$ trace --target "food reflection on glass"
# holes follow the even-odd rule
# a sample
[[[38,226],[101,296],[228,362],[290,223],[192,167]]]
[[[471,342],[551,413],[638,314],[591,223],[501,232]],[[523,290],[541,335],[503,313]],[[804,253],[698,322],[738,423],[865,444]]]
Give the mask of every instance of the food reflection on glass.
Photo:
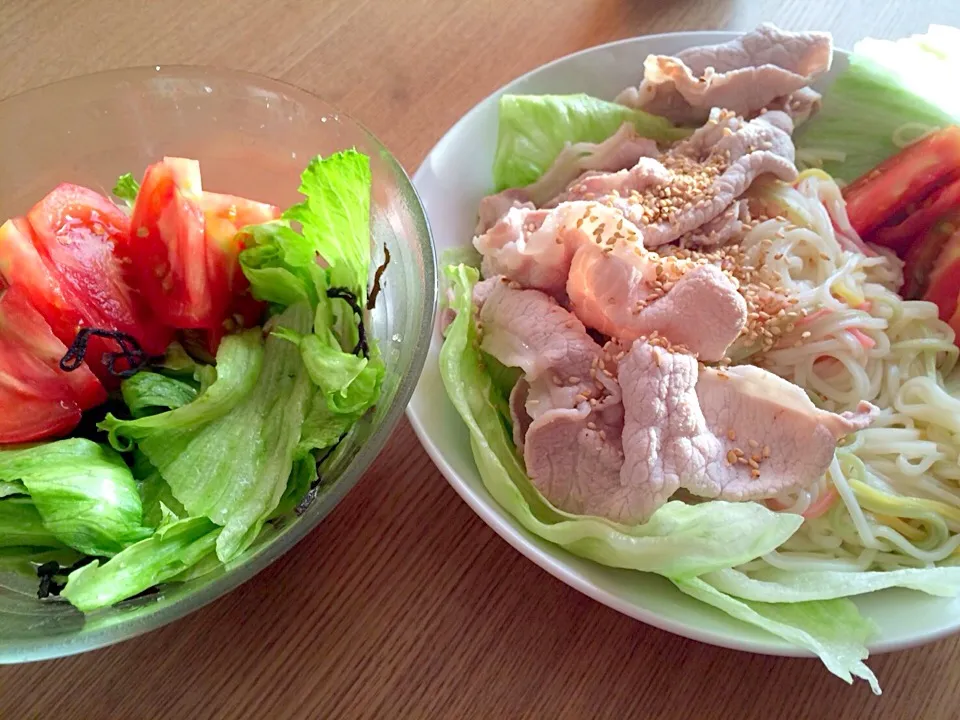
[[[385,371],[377,341],[366,333],[371,290],[370,167],[366,155],[350,150],[311,161],[301,177],[302,202],[287,209],[203,189],[198,161],[168,156],[147,168],[140,184],[129,174],[118,179],[112,200],[84,187],[62,183],[24,215],[0,226],[0,538],[0,567],[36,576],[39,598],[62,597],[84,612],[105,607],[168,583],[195,578],[234,562],[270,533],[274,520],[303,508],[316,496],[326,458],[378,398]]]
[[[960,128],[960,103],[935,82],[959,68],[960,31],[941,27],[899,42],[864,40],[823,97],[810,86],[832,66],[832,40],[827,33],[791,33],[766,25],[729,43],[647,58],[639,82],[610,102],[585,95],[505,95],[500,99],[494,194],[482,199],[473,247],[448,262],[441,372],[448,394],[470,431],[474,459],[488,492],[530,532],[606,566],[661,573],[685,593],[816,654],[838,676],[866,678],[877,693],[878,682],[864,662],[872,627],[848,597],[896,586],[947,596],[960,592],[960,391],[954,330],[960,329]]]

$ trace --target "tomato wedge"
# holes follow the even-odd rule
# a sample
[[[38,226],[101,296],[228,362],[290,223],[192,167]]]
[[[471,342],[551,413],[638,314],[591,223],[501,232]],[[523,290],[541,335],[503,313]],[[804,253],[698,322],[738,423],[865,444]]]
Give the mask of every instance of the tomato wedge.
[[[205,250],[204,216],[201,204],[202,189],[199,163],[194,160],[167,157],[147,168],[134,206],[131,220],[132,232],[129,245],[121,249],[133,278],[155,313],[165,324],[179,329],[215,327],[226,312],[225,298],[230,297],[227,285],[215,286]]]
[[[49,325],[32,305],[25,292],[19,285],[0,290],[0,408],[0,444],[26,442],[65,435],[79,423],[82,410],[96,406],[106,399],[106,390],[85,364],[69,373],[59,369],[59,362],[68,349],[54,334]]]
[[[230,290],[226,318],[215,328],[211,328],[208,340],[208,349],[214,355],[223,336],[229,332],[254,326],[259,322],[266,305],[252,297],[249,291],[249,284],[239,263],[239,255],[243,248],[243,239],[239,232],[247,226],[265,223],[279,218],[281,214],[280,207],[235,196],[204,191],[202,198],[202,206],[204,210],[206,247],[210,266],[226,273],[226,283]]]
[[[933,228],[935,224],[948,213],[960,209],[960,178],[936,189],[929,195],[899,223],[878,228],[871,238],[872,242],[888,247],[901,254],[910,248]]]
[[[960,177],[960,127],[951,126],[933,133],[910,145],[846,187],[843,191],[851,224],[864,239],[874,230],[889,220],[900,210],[910,211],[911,206],[921,201],[938,187]]]
[[[958,298],[960,291],[960,231],[955,231],[946,241],[937,257],[929,277],[929,283],[922,299],[935,303],[938,307],[940,318],[949,323],[957,310]]]
[[[237,234],[238,230],[247,225],[265,222],[279,217],[279,209],[274,206],[228,195],[202,191],[199,162],[193,160],[167,157],[147,169],[132,214],[132,233],[129,246],[122,251],[128,259],[129,271],[157,314],[170,326],[180,329],[204,329],[219,335],[223,330],[223,323],[236,314],[235,307],[244,308],[242,299],[248,286],[239,266],[238,256],[242,249]],[[260,309],[249,309],[242,314],[260,314]]]
[[[904,282],[902,293],[906,299],[920,299],[928,288],[931,275],[949,239],[960,227],[960,209],[944,216],[938,221],[919,239],[912,243],[904,256]]]
[[[80,329],[86,327],[118,332],[134,337],[148,354],[164,353],[173,332],[150,318],[140,299],[124,281],[122,264],[113,252],[118,242],[128,243],[128,221],[125,215],[104,197],[93,191],[76,185],[64,184],[57,187],[30,211],[27,218],[14,218],[0,228],[0,271],[9,285],[21,288],[64,345],[71,345]],[[88,346],[91,368],[101,380],[111,385],[117,382],[100,360],[105,354],[118,350],[115,341],[92,337]]]

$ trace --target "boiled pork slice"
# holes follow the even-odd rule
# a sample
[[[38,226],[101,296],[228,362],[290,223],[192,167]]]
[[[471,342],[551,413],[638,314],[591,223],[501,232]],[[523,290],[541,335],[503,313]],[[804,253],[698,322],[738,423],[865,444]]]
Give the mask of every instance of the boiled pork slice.
[[[550,199],[559,196],[569,184],[585,173],[610,173],[634,167],[642,157],[658,157],[659,151],[655,142],[647,138],[640,137],[631,123],[624,123],[611,137],[600,143],[567,143],[550,167],[535,183],[522,188],[510,188],[482,199],[480,204],[479,219],[476,234],[483,234],[508,212],[513,207],[529,208],[544,206]]]
[[[581,321],[605,335],[630,342],[641,337],[660,335],[675,345],[681,345],[705,362],[719,362],[744,328],[747,318],[747,306],[734,281],[717,267],[709,264],[698,266],[676,259],[662,259],[649,252],[607,252],[594,245],[584,245],[575,254],[568,279],[567,290],[571,306]]]
[[[596,404],[599,400],[611,396],[619,402],[619,387],[613,378],[599,371],[603,366],[605,355],[600,345],[589,336],[581,322],[549,296],[537,290],[521,289],[503,279],[491,282],[479,295],[475,292],[474,299],[482,301],[478,316],[481,333],[481,348],[507,366],[522,369],[526,384],[524,406],[530,418],[535,420],[551,409],[569,409]]]
[[[524,456],[530,478],[543,495],[555,506],[571,513],[600,516],[627,525],[643,523],[681,487],[701,497],[737,501],[769,498],[816,483],[826,470],[842,436],[868,426],[879,411],[865,402],[855,412],[838,415],[817,409],[797,386],[755,367],[698,371],[698,363],[691,355],[676,353],[644,340],[637,340],[620,360],[617,371],[623,405],[622,434],[617,438],[618,415],[607,412],[607,422],[588,406],[565,412],[550,422],[532,423],[525,437]],[[619,471],[615,471],[617,459],[623,454]]]
[[[739,229],[740,207],[732,208],[739,197],[761,176],[769,175],[790,183],[799,175],[794,163],[795,151],[790,134],[792,122],[784,112],[772,111],[748,122],[728,111],[716,110],[705,125],[657,159],[642,158],[634,169],[605,175],[593,174],[574,182],[558,199],[563,202],[596,201],[618,210],[629,221],[640,228],[642,244],[648,248],[656,248],[709,226],[703,233],[711,244],[719,244],[721,237],[728,239]]]
[[[809,84],[830,68],[832,60],[832,39],[828,33],[785,32],[770,24],[764,24],[728,43],[687,49],[674,56],[649,55],[645,60],[643,80],[639,86],[625,89],[617,98],[617,102],[668,118],[678,124],[694,124],[703,121],[713,107],[722,107],[748,117],[798,92],[807,92],[800,104],[811,109]]]

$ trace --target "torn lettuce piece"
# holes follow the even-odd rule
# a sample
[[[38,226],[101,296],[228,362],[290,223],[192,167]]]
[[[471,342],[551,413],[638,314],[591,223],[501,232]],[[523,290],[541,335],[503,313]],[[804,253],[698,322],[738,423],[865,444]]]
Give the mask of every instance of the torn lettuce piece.
[[[919,137],[928,130],[960,122],[960,102],[954,93],[943,91],[943,79],[956,76],[960,71],[960,29],[931,25],[927,33],[894,41],[866,38],[855,45],[848,68],[839,75],[824,95],[821,111],[798,130],[795,136],[798,163],[807,166],[819,166],[836,178],[846,182],[851,182],[900,150],[903,144]]]
[[[866,571],[862,572],[832,571],[790,572],[771,567],[757,572],[751,577],[731,568],[707,574],[702,577],[719,591],[742,599],[773,603],[788,603],[849,597],[894,587],[902,587],[949,598],[960,594],[960,567],[942,567],[888,571]]]
[[[226,336],[221,343],[217,353],[216,380],[202,391],[194,401],[170,411],[129,420],[121,420],[110,414],[97,426],[108,433],[110,444],[119,451],[130,451],[134,442],[165,432],[168,441],[179,447],[183,441],[183,437],[192,430],[223,417],[251,393],[258,379],[263,359],[263,345],[260,328],[256,328],[239,334]]]
[[[301,175],[300,191],[305,200],[283,212],[283,220],[300,223],[302,236],[323,259],[329,267],[329,287],[347,287],[359,300],[361,305],[365,305],[371,258],[370,235],[370,199],[372,179],[369,158],[353,149],[336,153],[326,158],[315,157]]]
[[[261,369],[256,383],[228,413],[201,426],[182,430],[175,427],[159,429],[138,438],[138,447],[165,479],[174,495],[191,516],[204,516],[224,527],[216,542],[218,557],[225,563],[250,546],[264,522],[274,511],[287,487],[312,387],[296,346],[272,334],[265,342]],[[309,332],[312,312],[306,303],[298,303],[275,318],[276,327],[297,333]],[[191,406],[165,414],[172,415]],[[202,401],[202,394],[194,404]]]
[[[14,548],[21,547],[55,549],[66,547],[44,524],[43,520],[32,500],[26,497],[9,497],[0,500],[0,548]]]
[[[279,310],[304,301],[314,307],[319,303],[318,287],[326,290],[325,270],[317,263],[316,249],[292,228],[287,220],[279,220],[245,228],[242,235],[245,248],[239,256],[241,267],[250,284],[252,294],[257,299],[269,303]]]
[[[735,566],[775,549],[793,534],[804,521],[799,515],[776,513],[757,503],[705,502],[694,506],[672,501],[660,508],[646,524],[631,527],[621,526],[596,518],[575,516],[553,509],[532,485],[517,454],[499,409],[503,403],[481,361],[473,315],[472,290],[479,277],[477,270],[462,265],[445,268],[454,296],[452,307],[456,312],[440,354],[441,373],[448,395],[469,429],[474,458],[486,489],[525,529],[578,555],[611,567],[657,572],[672,577],[692,577],[702,573]]]
[[[528,185],[540,179],[567,144],[583,142],[599,143],[610,137],[626,122],[632,123],[638,134],[658,142],[671,142],[686,137],[692,131],[676,127],[668,119],[583,94],[566,95],[503,95],[499,102],[499,127],[493,173],[496,191]]]
[[[119,177],[112,190],[113,195],[120,199],[132,210],[140,189],[140,185],[134,178],[131,173],[125,173]]]
[[[197,388],[185,381],[148,371],[141,371],[121,383],[121,394],[134,419],[166,410],[179,408],[192,402],[198,395]]]
[[[865,643],[875,631],[874,625],[861,615],[851,600],[843,599],[786,603],[763,603],[736,599],[722,592],[700,578],[674,580],[674,584],[684,593],[718,609],[737,619],[771,633],[817,655],[831,672],[851,684],[853,676],[867,680],[875,694],[879,695],[881,691],[876,677],[863,661],[869,655]]]
[[[174,496],[167,482],[159,472],[139,449],[134,449],[133,454],[133,474],[138,483],[141,500],[144,526],[158,528],[166,515],[170,512],[179,519],[186,518],[188,514],[184,507]]]
[[[119,455],[110,448],[82,438],[72,438],[54,442],[18,448],[0,450],[0,479],[7,481],[20,481],[28,492],[47,529],[64,544],[89,555],[110,556],[148,535],[150,531],[142,526],[142,509],[139,493],[130,470]]]
[[[323,450],[337,444],[340,440],[362,416],[366,408],[353,413],[341,413],[331,410],[325,394],[321,389],[313,393],[306,416],[301,429],[301,435],[297,454],[301,456],[314,450]]]
[[[222,530],[205,517],[194,517],[168,523],[146,539],[128,547],[105,563],[93,562],[71,572],[61,595],[82,611],[87,612],[108,606],[137,594],[184,572],[214,552],[217,540]]]
[[[0,498],[17,495],[24,495],[28,494],[22,483],[18,481],[8,481],[0,480]]]

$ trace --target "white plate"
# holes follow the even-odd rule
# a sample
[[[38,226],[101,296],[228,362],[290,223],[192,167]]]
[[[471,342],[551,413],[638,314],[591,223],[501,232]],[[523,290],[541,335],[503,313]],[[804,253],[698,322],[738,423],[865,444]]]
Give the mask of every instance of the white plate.
[[[449,482],[482,519],[514,547],[557,578],[598,601],[636,619],[689,638],[726,647],[773,655],[802,656],[810,654],[684,595],[657,575],[609,568],[575,556],[527,532],[493,500],[484,487],[471,455],[466,429],[444,391],[438,368],[439,335],[435,333],[424,371],[407,413],[425,448]],[[610,100],[623,88],[638,83],[647,54],[673,54],[687,47],[727,41],[734,33],[692,32],[633,38],[590,49],[556,60],[502,87],[473,108],[438,142],[415,174],[414,183],[427,211],[440,260],[445,250],[470,243],[480,199],[492,189],[492,169],[497,133],[497,102],[503,93],[543,94],[584,92]],[[960,629],[960,599],[935,598],[904,590],[887,590],[856,599],[861,610],[878,624],[879,632],[871,646],[872,653],[884,652],[928,642]],[[833,74],[847,65],[846,52],[836,52]]]

